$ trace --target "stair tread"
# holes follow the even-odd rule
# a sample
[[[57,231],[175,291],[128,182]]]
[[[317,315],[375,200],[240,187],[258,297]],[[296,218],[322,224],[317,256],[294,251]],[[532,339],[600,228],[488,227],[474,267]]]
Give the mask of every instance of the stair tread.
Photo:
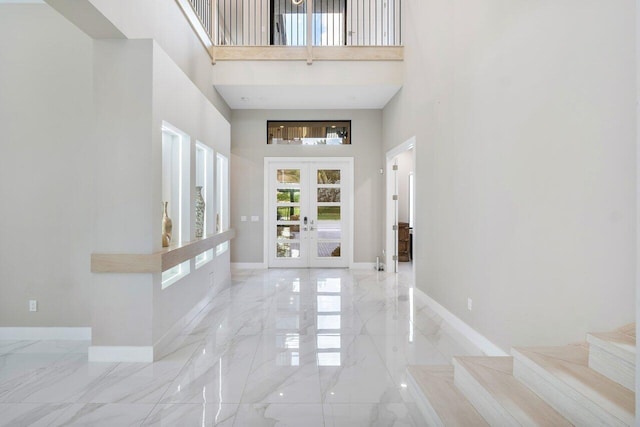
[[[497,402],[517,420],[524,425],[536,424],[537,425],[570,426],[571,423],[513,376],[513,357],[464,357],[454,357],[454,362],[462,366],[486,391],[490,393]]]
[[[592,344],[599,344],[597,340],[602,341],[617,348],[617,349],[629,354],[630,360],[635,357],[636,349],[636,342],[635,335],[631,335],[621,331],[612,331],[614,332],[592,333],[587,334],[587,341]]]
[[[631,323],[629,324],[624,326],[617,329],[616,331],[633,337],[635,343],[636,331],[636,325],[635,323]]]
[[[440,418],[445,426],[487,426],[488,424],[458,389],[454,386],[454,374],[452,366],[409,366],[408,371],[420,388],[420,389]]]
[[[523,348],[519,347],[513,348],[513,354],[518,358],[518,353],[536,364],[579,393],[605,409],[616,408],[631,417],[635,415],[635,393],[588,367],[588,347],[585,343],[579,345],[569,345],[557,347],[531,347]]]

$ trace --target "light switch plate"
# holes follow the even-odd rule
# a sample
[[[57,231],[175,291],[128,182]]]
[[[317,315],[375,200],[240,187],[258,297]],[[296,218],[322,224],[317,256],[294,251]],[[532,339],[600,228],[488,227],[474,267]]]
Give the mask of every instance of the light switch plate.
[[[259,220],[259,216],[251,216],[251,221],[254,222],[258,222]]]
[[[241,222],[246,222],[247,220],[247,216],[241,216]]]

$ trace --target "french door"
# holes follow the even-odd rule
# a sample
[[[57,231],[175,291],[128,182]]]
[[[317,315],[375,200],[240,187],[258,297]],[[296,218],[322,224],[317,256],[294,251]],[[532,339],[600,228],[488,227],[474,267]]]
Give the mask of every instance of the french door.
[[[268,213],[265,223],[268,246],[268,267],[304,268],[309,267],[348,267],[351,254],[351,222],[352,158],[312,158],[280,159],[266,158],[265,163]]]

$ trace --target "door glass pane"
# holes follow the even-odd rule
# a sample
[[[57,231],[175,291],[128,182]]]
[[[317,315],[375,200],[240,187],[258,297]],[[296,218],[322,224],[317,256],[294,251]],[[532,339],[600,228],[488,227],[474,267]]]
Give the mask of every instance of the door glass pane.
[[[300,243],[277,243],[277,258],[300,258]]]
[[[340,188],[317,188],[317,202],[340,202]]]
[[[277,189],[277,199],[278,203],[300,203],[300,189]]]
[[[317,246],[318,257],[323,257],[328,258],[335,257],[339,257],[341,256],[340,252],[341,250],[340,246],[340,242],[326,242],[318,241]]]
[[[339,221],[341,218],[340,206],[318,206],[317,217],[318,221]]]
[[[340,170],[331,170],[319,169],[317,172],[317,184],[340,184]]]
[[[277,225],[277,239],[300,239],[300,225]]]
[[[317,238],[320,240],[341,240],[341,228],[340,223],[329,222],[331,223],[322,223],[318,224],[317,229]]]
[[[300,207],[277,207],[277,221],[295,221],[299,220],[300,214]]]
[[[300,169],[277,169],[277,183],[286,183],[290,184],[295,183],[300,183]]]

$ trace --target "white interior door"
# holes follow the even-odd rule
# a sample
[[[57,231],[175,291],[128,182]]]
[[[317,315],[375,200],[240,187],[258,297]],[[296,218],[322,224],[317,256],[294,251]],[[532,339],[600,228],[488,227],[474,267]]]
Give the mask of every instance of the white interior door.
[[[269,267],[305,268],[310,267],[348,267],[351,256],[351,209],[352,159],[315,159],[304,158],[287,160],[277,159],[267,159],[265,167],[268,199],[268,213],[266,222],[268,247]]]

